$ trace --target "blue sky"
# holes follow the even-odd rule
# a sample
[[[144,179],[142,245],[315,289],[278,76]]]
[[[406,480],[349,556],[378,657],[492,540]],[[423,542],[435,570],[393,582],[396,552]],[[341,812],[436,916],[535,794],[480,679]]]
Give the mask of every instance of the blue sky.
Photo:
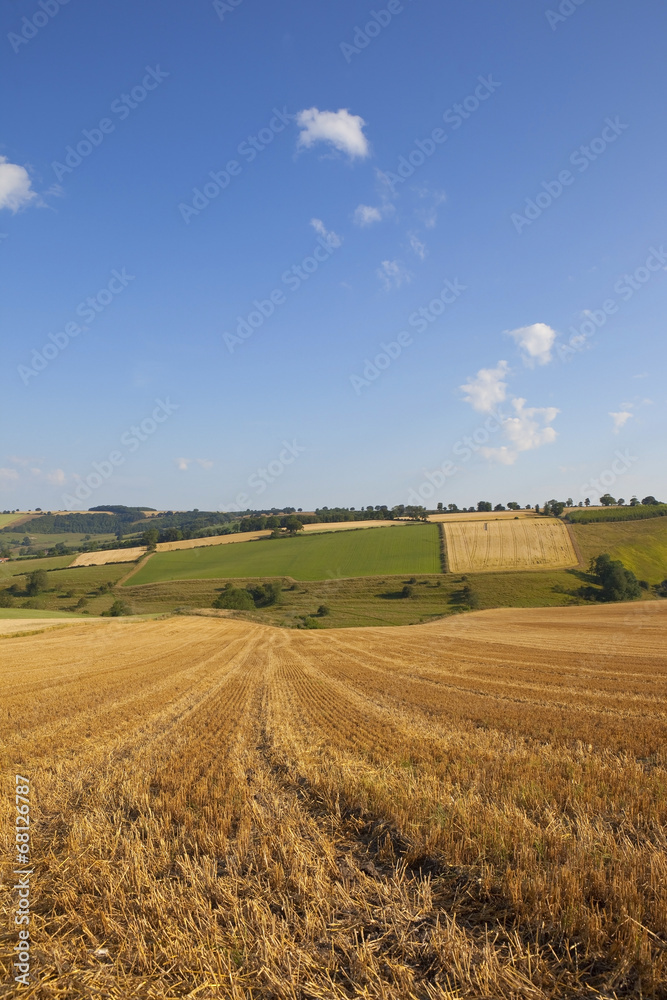
[[[667,495],[664,431],[667,273],[664,51],[667,10],[658,0],[632,6],[618,0],[516,0],[439,3],[434,0],[271,4],[264,0],[145,4],[11,0],[0,10],[0,283],[0,326],[4,340],[1,400],[0,508],[62,508],[117,503],[200,509],[424,502],[542,502],[550,497]]]

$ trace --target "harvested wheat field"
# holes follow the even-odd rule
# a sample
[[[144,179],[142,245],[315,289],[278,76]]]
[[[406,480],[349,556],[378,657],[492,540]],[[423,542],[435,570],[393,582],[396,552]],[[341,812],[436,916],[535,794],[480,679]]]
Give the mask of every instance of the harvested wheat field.
[[[148,550],[144,547],[132,547],[101,551],[83,553],[77,556],[71,564],[72,567],[83,566],[96,566],[135,561]]]
[[[667,602],[637,605],[490,611],[418,627],[296,632],[231,620],[187,617],[140,623],[109,620],[0,641],[3,666],[1,712],[8,789],[15,771],[30,779],[32,810],[31,900],[32,984],[21,995],[36,998],[214,998],[303,1000],[481,998],[665,997],[667,988],[667,757]],[[15,934],[2,934],[3,974],[0,996],[14,996],[8,967]],[[2,796],[2,829],[8,858],[15,802]],[[15,906],[11,877],[2,888],[5,909]]]
[[[551,569],[572,567],[579,564],[566,526],[559,520],[552,518],[546,519],[531,518],[480,521],[469,522],[443,523],[450,572],[478,572],[504,570]]]

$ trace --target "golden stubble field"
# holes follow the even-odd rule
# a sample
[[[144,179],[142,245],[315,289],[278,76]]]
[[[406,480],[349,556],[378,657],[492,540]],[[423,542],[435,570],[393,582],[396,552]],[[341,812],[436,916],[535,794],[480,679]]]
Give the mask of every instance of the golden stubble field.
[[[446,541],[448,565],[451,572],[478,572],[504,570],[548,569],[576,567],[578,562],[566,525],[556,518],[513,518],[447,522],[443,523]]]
[[[667,757],[667,602],[637,605],[489,611],[417,627],[297,632],[234,621],[182,616],[160,621],[86,623],[0,641],[2,672],[0,711],[5,779],[1,813],[5,858],[11,858],[14,771],[30,776],[33,801],[32,913],[33,985],[20,993],[29,998],[282,998],[289,1000],[484,998],[664,997],[667,989]],[[14,997],[8,967],[15,940],[3,930],[1,996]],[[11,929],[12,881],[5,879],[1,896]]]

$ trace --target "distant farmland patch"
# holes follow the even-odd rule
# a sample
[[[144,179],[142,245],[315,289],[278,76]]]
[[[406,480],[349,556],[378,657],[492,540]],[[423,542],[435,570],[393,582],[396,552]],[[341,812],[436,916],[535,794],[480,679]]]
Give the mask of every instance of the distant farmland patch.
[[[566,526],[560,521],[553,518],[514,519],[444,523],[449,568],[453,572],[482,572],[502,570],[554,569],[576,566],[578,562]]]
[[[365,530],[314,534],[309,537],[257,541],[243,545],[223,545],[154,554],[127,583],[132,586],[178,579],[257,578],[288,576],[298,580],[310,581],[337,578],[405,574],[437,574],[440,568],[438,526],[426,524],[405,525],[400,531],[390,527]]]
[[[567,519],[574,524],[583,524],[613,522],[624,522],[650,519],[667,516],[667,504],[654,504],[656,505],[617,506],[592,509],[571,510],[567,512]]]

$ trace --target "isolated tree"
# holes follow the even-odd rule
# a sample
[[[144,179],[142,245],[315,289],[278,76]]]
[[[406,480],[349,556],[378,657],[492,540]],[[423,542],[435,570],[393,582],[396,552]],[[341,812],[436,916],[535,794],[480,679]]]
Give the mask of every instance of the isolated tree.
[[[630,503],[630,506],[634,507],[635,506],[640,505],[640,502],[636,496],[632,496]]]
[[[491,502],[485,501],[479,501],[477,505],[477,512],[491,512],[493,508]]]
[[[565,503],[566,507],[572,507],[574,504],[573,499],[568,497]]]
[[[295,515],[291,515],[283,520],[283,525],[290,534],[293,535],[303,530],[303,523]]]
[[[143,532],[142,537],[142,543],[148,547],[150,550],[154,550],[159,538],[159,531],[155,528],[150,528]]]
[[[584,502],[586,507],[590,506],[590,499],[587,497]]]
[[[646,497],[641,500],[642,505],[651,506],[657,505],[659,503],[654,496],[650,495]]]
[[[444,503],[440,502],[437,504],[437,508],[438,512],[442,512],[443,510],[443,504]]]
[[[42,570],[36,570],[29,574],[27,582],[26,591],[27,595],[31,597],[36,595],[44,591],[48,588],[48,579],[46,571]]]
[[[493,510],[496,511],[504,511],[506,510],[505,506],[501,504],[498,504],[494,506]]]
[[[516,502],[512,501],[507,503],[507,508],[511,510],[521,510],[520,505]]]
[[[451,512],[458,512],[458,508],[456,504],[454,503],[450,503],[446,506],[448,506],[448,510]]]
[[[624,498],[620,498],[617,500],[617,504],[620,506],[624,506],[626,502]]]
[[[611,494],[607,493],[600,497],[600,504],[604,506],[608,506],[615,505],[616,501]]]

